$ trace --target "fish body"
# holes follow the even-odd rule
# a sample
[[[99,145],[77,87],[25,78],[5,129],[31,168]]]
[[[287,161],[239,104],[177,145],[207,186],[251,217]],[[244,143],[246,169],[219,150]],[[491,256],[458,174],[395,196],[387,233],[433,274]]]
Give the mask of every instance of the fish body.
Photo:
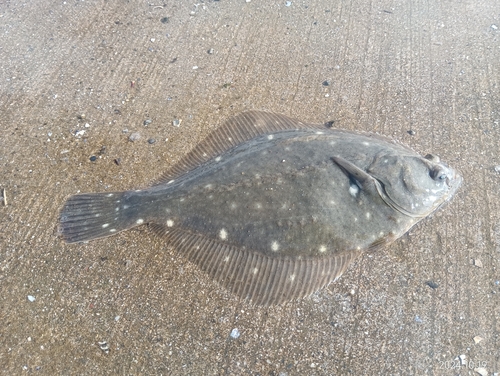
[[[380,248],[398,238],[417,222],[433,212],[453,195],[461,182],[460,176],[434,156],[421,157],[409,148],[377,135],[355,133],[308,124],[279,115],[264,112],[252,111],[235,116],[194,149],[157,184],[143,190],[77,195],[68,200],[61,212],[60,231],[67,242],[86,241],[111,235],[148,222],[154,231],[202,269],[213,279],[237,295],[261,305],[276,304],[306,296],[338,278],[352,261],[365,250]]]

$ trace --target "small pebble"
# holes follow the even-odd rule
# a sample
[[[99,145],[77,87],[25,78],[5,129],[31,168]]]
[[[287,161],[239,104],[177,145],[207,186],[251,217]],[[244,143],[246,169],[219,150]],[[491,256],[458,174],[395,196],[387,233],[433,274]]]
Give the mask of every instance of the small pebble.
[[[478,259],[475,259],[474,261],[474,265],[480,268],[484,267],[483,266],[482,261]]]
[[[91,161],[93,162],[97,160],[97,157],[95,156],[91,156],[90,158],[90,162]]]
[[[493,24],[492,23],[491,27],[493,30],[497,30],[498,29],[497,25]]]
[[[463,354],[458,357],[461,363],[461,365],[466,365],[467,363],[467,356],[464,354]]]
[[[439,286],[438,284],[432,281],[427,281],[426,284],[433,289],[437,289]]]
[[[155,42],[155,38],[151,38],[150,40],[153,44]]]
[[[213,54],[214,53],[214,49],[212,48],[211,48],[206,52],[209,54]]]
[[[329,121],[323,124],[328,128],[332,128],[335,122],[334,120],[330,121]]]
[[[147,126],[152,123],[152,120],[150,119],[146,119],[147,120],[144,120],[143,124],[145,125],[143,126]]]
[[[423,323],[423,321],[417,314],[415,317],[415,322],[419,323]]]
[[[193,66],[192,69],[194,70],[198,69],[198,66]]]
[[[30,302],[34,302],[36,299],[34,296],[28,295],[27,298]]]
[[[292,3],[291,1],[286,1],[285,6],[289,7],[293,4]]]
[[[86,131],[84,130],[79,130],[75,132],[75,136],[78,137],[82,136]]]
[[[84,120],[86,118],[85,114],[79,114],[81,115],[77,115],[77,118],[80,120]]]
[[[238,329],[236,328],[235,328],[231,331],[230,336],[235,339],[236,339],[240,337],[240,333]]]
[[[151,144],[153,144],[157,141],[153,138],[149,138],[151,139],[148,139],[148,143]]]
[[[175,119],[172,121],[172,125],[176,127],[179,127],[182,121],[181,119]]]
[[[500,165],[498,165],[494,167],[494,171],[498,173],[500,173]]]
[[[120,317],[118,314],[117,317],[116,315],[114,319],[116,320],[114,321],[119,321]]]
[[[139,133],[135,132],[133,133],[129,136],[129,141],[133,142],[138,141],[141,137]]]
[[[101,350],[107,354],[108,354],[110,350],[108,345],[106,341],[102,341],[104,342],[98,342],[98,344]]]
[[[129,130],[128,129],[124,129],[123,128],[122,133],[124,133],[124,134],[129,132]]]
[[[410,135],[414,135],[417,133],[413,130],[409,130],[407,133]]]
[[[114,163],[119,166],[121,163],[121,158],[116,158],[115,160],[114,158]]]
[[[479,367],[472,369],[480,375],[483,376],[488,376],[488,372],[486,368],[482,367]]]
[[[169,22],[169,18],[168,17],[164,17],[160,19],[160,22],[164,24],[168,23]]]
[[[479,336],[475,336],[473,339],[475,343],[476,344],[482,341],[483,339],[483,338]]]
[[[326,80],[322,82],[322,85],[325,86],[329,86],[330,84],[328,80]]]
[[[106,154],[106,146],[102,146],[99,152],[99,155],[102,155]]]

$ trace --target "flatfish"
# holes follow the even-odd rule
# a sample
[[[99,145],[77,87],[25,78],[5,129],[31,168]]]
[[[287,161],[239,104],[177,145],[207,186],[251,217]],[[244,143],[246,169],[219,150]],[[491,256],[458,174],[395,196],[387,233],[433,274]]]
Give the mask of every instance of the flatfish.
[[[238,296],[259,305],[277,304],[308,296],[341,276],[351,262],[364,251],[377,249],[394,241],[452,197],[461,183],[462,177],[432,154],[422,157],[407,147],[380,135],[345,131],[307,123],[269,112],[249,111],[233,117],[211,134],[168,171],[159,182],[149,188],[122,192],[91,193],[72,196],[67,200],[60,214],[59,232],[67,243],[83,242],[108,236],[146,223],[158,235],[217,282]]]

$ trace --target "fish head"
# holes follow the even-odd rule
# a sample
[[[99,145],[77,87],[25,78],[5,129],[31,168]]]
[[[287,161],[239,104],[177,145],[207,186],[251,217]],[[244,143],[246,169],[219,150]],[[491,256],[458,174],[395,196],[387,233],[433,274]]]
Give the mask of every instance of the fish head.
[[[377,155],[367,171],[378,182],[377,189],[386,203],[395,209],[407,215],[414,217],[425,217],[433,212],[453,196],[462,182],[462,178],[459,173],[441,161],[437,156],[430,154],[424,156],[386,153],[382,153]]]

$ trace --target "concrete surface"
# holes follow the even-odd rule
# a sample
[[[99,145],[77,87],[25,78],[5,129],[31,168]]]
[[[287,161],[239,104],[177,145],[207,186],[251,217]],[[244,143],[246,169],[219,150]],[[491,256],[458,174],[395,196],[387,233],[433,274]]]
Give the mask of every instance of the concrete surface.
[[[0,204],[0,366],[2,374],[76,375],[81,374],[206,375],[470,375],[500,373],[500,166],[499,140],[500,12],[495,0],[438,1],[423,0],[281,1],[163,1],[7,1],[0,1],[0,188],[6,190],[7,206]],[[465,181],[457,197],[434,217],[426,220],[388,249],[364,256],[335,284],[304,301],[266,309],[252,307],[227,294],[149,233],[146,227],[87,244],[65,245],[55,234],[58,212],[67,196],[80,192],[130,189],[145,187],[226,118],[246,109],[270,110],[313,122],[335,121],[334,127],[378,132],[398,139],[424,154],[433,152],[462,172]],[[133,131],[142,137],[133,143],[127,140]],[[183,120],[178,128],[172,125],[173,119]],[[235,328],[240,337],[230,337]]]

